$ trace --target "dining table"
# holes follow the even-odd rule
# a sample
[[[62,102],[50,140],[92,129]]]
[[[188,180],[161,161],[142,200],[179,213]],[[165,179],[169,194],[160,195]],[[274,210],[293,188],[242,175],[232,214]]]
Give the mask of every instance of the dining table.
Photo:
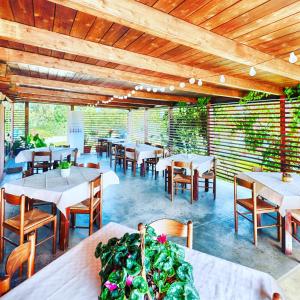
[[[171,174],[171,167],[172,161],[177,161],[187,163],[192,163],[193,168],[194,172],[193,177],[194,184],[193,185],[193,199],[198,200],[199,189],[198,185],[198,181],[200,176],[207,171],[212,170],[215,158],[214,156],[208,156],[196,154],[192,154],[178,153],[180,154],[175,154],[164,158],[160,158],[156,166],[156,170],[159,171],[168,170],[169,174]],[[172,178],[168,175],[168,192],[171,193],[171,182]],[[208,191],[207,187],[204,191]]]
[[[116,223],[109,223],[43,268],[34,275],[20,284],[1,298],[4,300],[34,300],[38,299],[49,300],[64,300],[68,299],[77,300],[88,300],[97,299],[101,291],[101,284],[99,274],[101,267],[101,261],[94,256],[96,247],[100,242],[105,243],[111,238],[115,237],[120,238],[126,233],[131,233],[136,231],[132,229]],[[193,266],[194,285],[198,292],[201,300],[271,300],[274,292],[282,294],[282,300],[284,300],[284,296],[275,279],[269,274],[234,263],[192,249],[184,248],[185,252],[185,260]]]
[[[32,199],[40,200],[55,204],[57,208],[61,213],[60,222],[60,231],[59,244],[61,250],[65,250],[68,248],[69,236],[70,214],[70,207],[83,201],[90,197],[90,191],[89,182],[91,181],[101,174],[103,177],[103,191],[110,185],[119,184],[119,179],[115,172],[107,168],[103,168],[97,169],[72,166],[68,177],[62,177],[59,168],[27,177],[11,181],[4,184],[5,192],[17,195],[24,195]]]
[[[279,207],[279,212],[282,217],[283,221],[282,228],[282,248],[283,252],[287,255],[292,255],[292,223],[291,210],[296,209],[300,209],[300,175],[295,173],[291,173],[292,181],[287,182],[282,181],[282,172],[242,172],[237,175],[237,177],[256,184],[256,193],[262,197],[273,203]]]
[[[54,161],[58,161],[62,160],[72,153],[74,150],[74,148],[62,147],[43,147],[39,148],[36,148],[26,149],[19,152],[15,158],[15,162],[18,163],[31,163],[32,161],[32,153],[35,152],[52,152],[52,160]],[[48,157],[42,158],[44,157],[39,157],[40,161],[46,160],[50,159]]]

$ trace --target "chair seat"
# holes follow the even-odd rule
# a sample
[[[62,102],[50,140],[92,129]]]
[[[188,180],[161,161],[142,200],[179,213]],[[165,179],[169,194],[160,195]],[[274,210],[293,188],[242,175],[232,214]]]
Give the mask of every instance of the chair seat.
[[[300,209],[296,209],[291,211],[292,216],[296,221],[300,222]]]
[[[213,171],[208,171],[204,173],[203,173],[201,177],[201,178],[206,179],[214,179],[215,175]]]
[[[72,211],[84,211],[89,212],[90,200],[91,199],[86,199],[88,200],[85,200],[81,202],[70,207],[70,213],[72,213]],[[100,200],[100,198],[94,198],[94,208],[99,204]]]
[[[149,164],[157,164],[158,160],[159,159],[154,158],[150,158],[146,160],[146,163]]]
[[[173,182],[180,183],[191,183],[192,177],[190,175],[180,174],[176,174],[173,180],[175,181]]]
[[[50,222],[55,216],[46,212],[36,209],[34,209],[24,213],[24,231],[30,231],[30,229],[36,227],[34,228],[39,227],[38,225],[42,226],[48,221]],[[4,221],[4,224],[9,226],[19,231],[20,229],[20,215],[18,215]]]
[[[260,211],[270,211],[270,212],[278,210],[276,209],[278,208],[260,198],[257,198],[257,210]],[[241,199],[237,200],[237,203],[250,211],[253,211],[254,209],[253,205],[252,198],[247,198],[249,199]]]
[[[45,163],[42,162],[40,163],[35,163],[33,167],[34,168],[40,168],[51,167],[53,164],[49,162],[43,162]]]

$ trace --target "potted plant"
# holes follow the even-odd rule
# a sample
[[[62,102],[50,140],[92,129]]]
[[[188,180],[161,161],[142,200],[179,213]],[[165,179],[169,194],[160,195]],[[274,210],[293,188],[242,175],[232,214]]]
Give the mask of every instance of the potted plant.
[[[71,163],[67,161],[63,161],[61,162],[60,162],[59,166],[58,166],[61,172],[61,176],[64,178],[68,177],[69,175],[70,177],[70,173]]]
[[[146,225],[146,232],[130,234],[126,233],[121,239],[115,238],[110,239],[107,244],[98,243],[95,253],[96,258],[100,258],[102,268],[99,274],[101,277],[101,293],[99,297],[100,300],[109,299],[149,300],[160,299],[170,300],[176,299],[199,300],[199,295],[193,284],[193,269],[191,265],[184,260],[184,248],[167,240],[166,235],[157,236],[153,228]]]
[[[87,136],[89,135],[85,136],[84,143],[84,153],[90,153],[91,151],[92,146],[90,145],[88,145],[89,140],[89,136]]]
[[[20,151],[25,150],[25,149],[22,145],[22,141],[19,139],[18,139],[14,141],[12,147],[12,152],[14,156],[17,156]]]

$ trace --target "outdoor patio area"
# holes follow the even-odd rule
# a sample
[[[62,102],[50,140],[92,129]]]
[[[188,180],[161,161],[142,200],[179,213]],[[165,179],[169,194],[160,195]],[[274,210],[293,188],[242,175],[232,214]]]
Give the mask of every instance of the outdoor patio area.
[[[72,0],[2,0],[0,4],[0,297],[4,300],[92,300],[299,300],[300,258],[300,0],[294,0]]]

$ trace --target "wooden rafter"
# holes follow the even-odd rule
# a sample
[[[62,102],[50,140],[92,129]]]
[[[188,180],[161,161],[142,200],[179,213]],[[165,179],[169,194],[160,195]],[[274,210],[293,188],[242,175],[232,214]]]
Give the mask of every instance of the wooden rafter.
[[[104,45],[45,30],[1,19],[0,20],[0,38],[11,41],[27,44],[33,46],[49,49],[86,57],[108,61],[119,64],[125,64],[129,66],[136,67],[182,77],[188,78],[193,77],[200,78],[206,82],[241,89],[262,91],[278,95],[282,93],[281,87],[277,87],[272,84],[246,79],[239,78],[231,76],[226,76],[225,82],[220,83],[219,74],[211,71],[192,67],[159,59]]]
[[[296,80],[300,80],[300,67],[289,63],[281,59],[276,58],[266,53],[257,50],[253,48],[207,30],[143,4],[133,0],[112,0],[108,1],[100,0],[49,0],[52,2],[72,8],[79,11],[130,27],[161,38],[224,58],[236,62],[251,66],[255,65],[257,69],[290,78]]]
[[[147,84],[160,87],[174,85],[178,91],[195,92],[193,93],[212,95],[234,98],[240,98],[243,96],[240,91],[226,88],[207,86],[188,85],[182,89],[179,85],[179,82],[157,77],[140,74],[114,69],[96,66],[62,59],[26,52],[0,47],[0,59],[8,63],[21,63],[25,64],[57,69],[90,75],[96,77],[104,78],[110,80],[114,80],[127,81],[136,84]]]
[[[55,89],[59,91],[66,91],[78,93],[82,93],[98,95],[106,95],[111,96],[115,95],[122,96],[126,96],[131,90],[107,88],[97,86],[74,83],[55,80],[50,80],[38,78],[21,76],[15,75],[11,75],[10,78],[11,82],[20,86],[21,85],[30,87],[39,88]],[[137,91],[134,95],[135,98],[146,99],[155,99],[176,102],[180,101],[185,102],[196,103],[196,98],[174,95],[168,95],[157,93],[152,93]]]

